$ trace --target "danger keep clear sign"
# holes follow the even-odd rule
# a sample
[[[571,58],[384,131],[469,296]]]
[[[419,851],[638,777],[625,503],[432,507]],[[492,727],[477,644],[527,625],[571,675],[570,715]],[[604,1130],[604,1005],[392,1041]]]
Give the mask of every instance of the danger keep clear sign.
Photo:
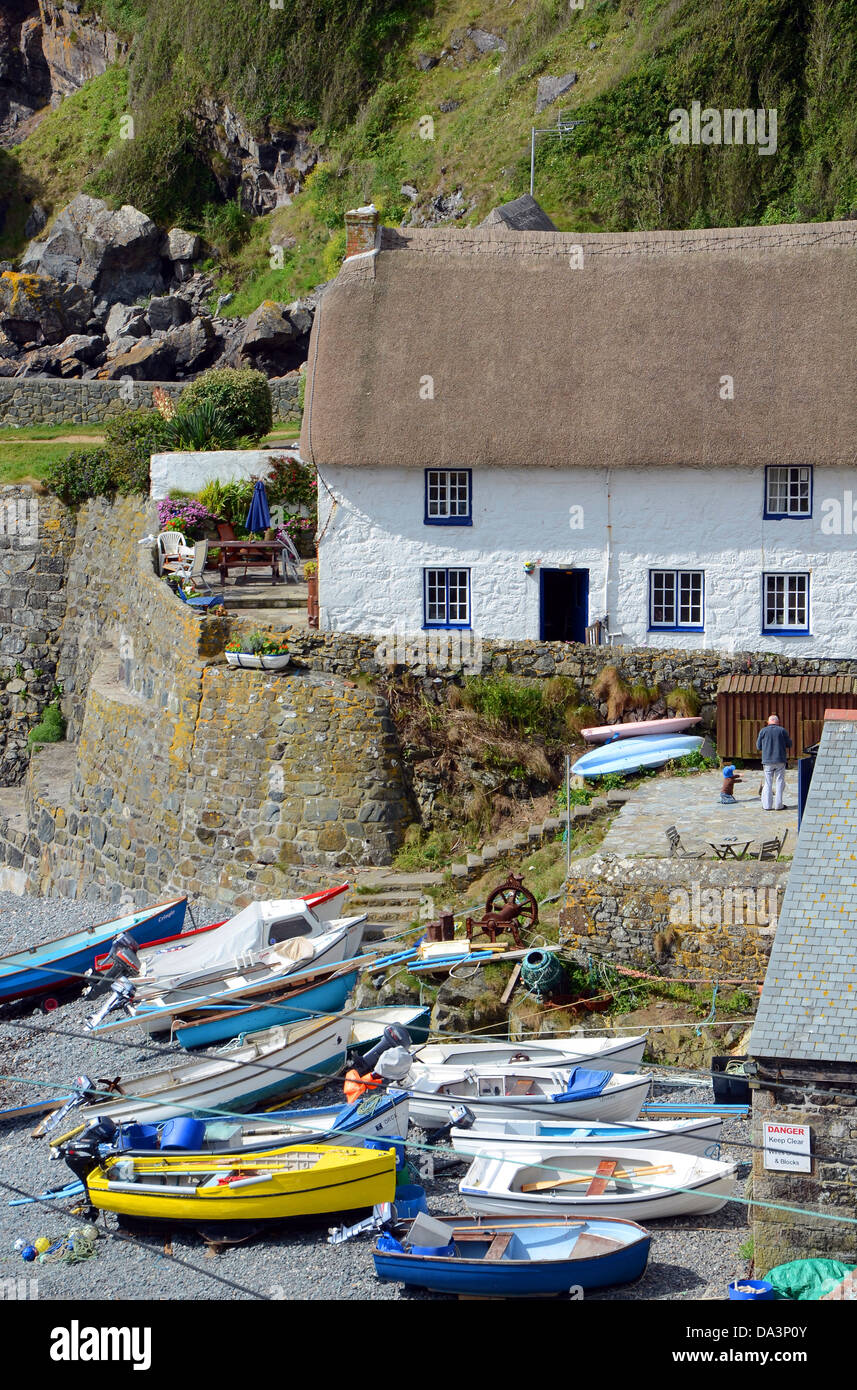
[[[763,1124],[764,1136],[764,1167],[770,1170],[789,1171],[799,1173],[811,1173],[811,1131],[810,1126],[771,1122]]]

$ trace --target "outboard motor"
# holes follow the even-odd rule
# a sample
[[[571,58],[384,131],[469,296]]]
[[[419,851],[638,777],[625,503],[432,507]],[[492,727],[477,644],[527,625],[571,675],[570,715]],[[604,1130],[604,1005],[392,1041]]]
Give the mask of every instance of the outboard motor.
[[[85,1142],[82,1137],[63,1146],[62,1155],[67,1165],[75,1176],[85,1184],[88,1174],[99,1164],[100,1158],[98,1142],[94,1140]]]
[[[84,995],[95,996],[104,992],[118,978],[132,978],[140,975],[140,964],[136,941],[130,934],[122,933],[114,939],[106,958],[103,969],[86,972],[91,980],[84,991]]]
[[[386,1049],[378,1059],[375,1068],[376,1074],[384,1080],[397,1083],[403,1081],[410,1071],[412,1062],[411,1054],[405,1049],[398,1046]]]
[[[83,1074],[75,1079],[72,1093],[61,1107],[49,1115],[42,1124],[43,1131],[48,1134],[53,1130],[57,1129],[64,1118],[68,1114],[90,1096],[93,1090],[93,1083],[87,1075]]]
[[[367,1071],[374,1071],[380,1058],[386,1051],[396,1048],[411,1049],[411,1036],[403,1026],[394,1023],[385,1027],[381,1040],[364,1055],[363,1062]]]
[[[94,1030],[112,1010],[119,1008],[127,1011],[135,995],[135,986],[122,975],[110,983],[108,997],[96,1012],[92,1014],[84,1026],[89,1030]]]

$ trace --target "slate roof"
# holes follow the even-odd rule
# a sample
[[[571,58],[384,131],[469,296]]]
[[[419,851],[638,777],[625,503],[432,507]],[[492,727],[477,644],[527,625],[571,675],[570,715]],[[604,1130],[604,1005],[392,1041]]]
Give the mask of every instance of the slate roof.
[[[479,225],[483,227],[505,226],[513,230],[534,231],[557,231],[556,226],[532,196],[525,194],[514,200],[494,208]]]
[[[836,710],[825,724],[749,1050],[751,1056],[809,1061],[857,1063],[857,712]]]

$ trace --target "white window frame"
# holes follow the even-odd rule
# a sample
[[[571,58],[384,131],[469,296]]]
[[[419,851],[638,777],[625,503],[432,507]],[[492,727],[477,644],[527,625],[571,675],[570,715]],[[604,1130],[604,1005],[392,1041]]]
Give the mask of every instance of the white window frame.
[[[426,525],[472,525],[472,472],[468,469],[425,469],[425,511],[424,520]]]
[[[812,467],[807,465],[769,465],[765,471],[765,499],[764,514],[766,518],[811,519],[813,503],[813,484]]]
[[[649,574],[649,631],[704,631],[705,582],[703,570],[650,569]],[[665,608],[670,600],[663,597],[669,587],[661,581],[669,577],[672,587],[671,607],[672,611],[672,621],[665,618],[655,620],[656,590],[660,586],[661,594],[657,602],[658,607]],[[692,615],[698,611],[698,618]]]
[[[762,634],[808,634],[810,630],[810,571],[794,572],[765,572],[762,577]],[[769,622],[771,602],[769,595],[771,590],[778,591],[774,599],[774,607],[782,610],[783,622]]]
[[[430,566],[423,569],[423,628],[470,628],[471,622],[470,569],[459,566]],[[433,580],[433,576],[443,576],[443,600],[441,606],[439,599],[440,586]],[[457,610],[455,617],[450,618],[450,609],[454,604]],[[451,600],[451,588],[455,586],[455,598]],[[460,616],[463,596],[464,616]]]

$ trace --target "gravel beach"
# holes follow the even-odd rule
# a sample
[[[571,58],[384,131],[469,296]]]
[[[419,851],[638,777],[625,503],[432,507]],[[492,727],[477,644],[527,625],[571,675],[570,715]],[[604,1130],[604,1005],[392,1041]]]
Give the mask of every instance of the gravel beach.
[[[298,1226],[281,1226],[214,1256],[196,1231],[178,1229],[158,1234],[119,1231],[115,1216],[101,1217],[95,1257],[77,1264],[24,1264],[14,1248],[15,1241],[64,1235],[80,1219],[44,1203],[10,1208],[11,1191],[0,1190],[0,1278],[38,1279],[38,1298],[79,1301],[92,1299],[181,1300],[254,1298],[294,1300],[433,1299],[439,1295],[407,1291],[375,1279],[371,1252],[373,1237],[365,1234],[337,1247],[326,1244],[327,1230],[341,1219],[334,1216]],[[127,1077],[158,1069],[171,1053],[186,1058],[182,1049],[142,1042],[143,1035],[132,1028],[98,1041],[83,1033],[82,1024],[94,1006],[87,1000],[73,1000],[47,1016],[37,1010],[0,1023],[0,1108],[24,1104],[41,1095],[62,1094],[77,1075]],[[587,1300],[670,1300],[725,1299],[728,1281],[748,1273],[738,1249],[748,1238],[748,1207],[731,1201],[713,1216],[651,1222],[652,1250],[647,1272],[637,1285],[587,1294]],[[112,911],[103,904],[0,895],[0,954],[110,917]],[[66,1165],[51,1161],[48,1141],[29,1137],[38,1117],[0,1121],[0,1181],[30,1194],[72,1179]],[[444,1168],[425,1184],[429,1207],[433,1214],[466,1212],[457,1187],[466,1165],[445,1166],[448,1154],[442,1149],[436,1163]],[[749,1122],[745,1119],[724,1121],[722,1155],[749,1168]],[[712,1100],[711,1087],[689,1090],[655,1068],[657,1100]],[[331,1104],[341,1099],[341,1084],[331,1084],[303,1104]],[[420,1131],[411,1131],[412,1140],[425,1140]],[[746,1197],[746,1181],[737,1190]]]

